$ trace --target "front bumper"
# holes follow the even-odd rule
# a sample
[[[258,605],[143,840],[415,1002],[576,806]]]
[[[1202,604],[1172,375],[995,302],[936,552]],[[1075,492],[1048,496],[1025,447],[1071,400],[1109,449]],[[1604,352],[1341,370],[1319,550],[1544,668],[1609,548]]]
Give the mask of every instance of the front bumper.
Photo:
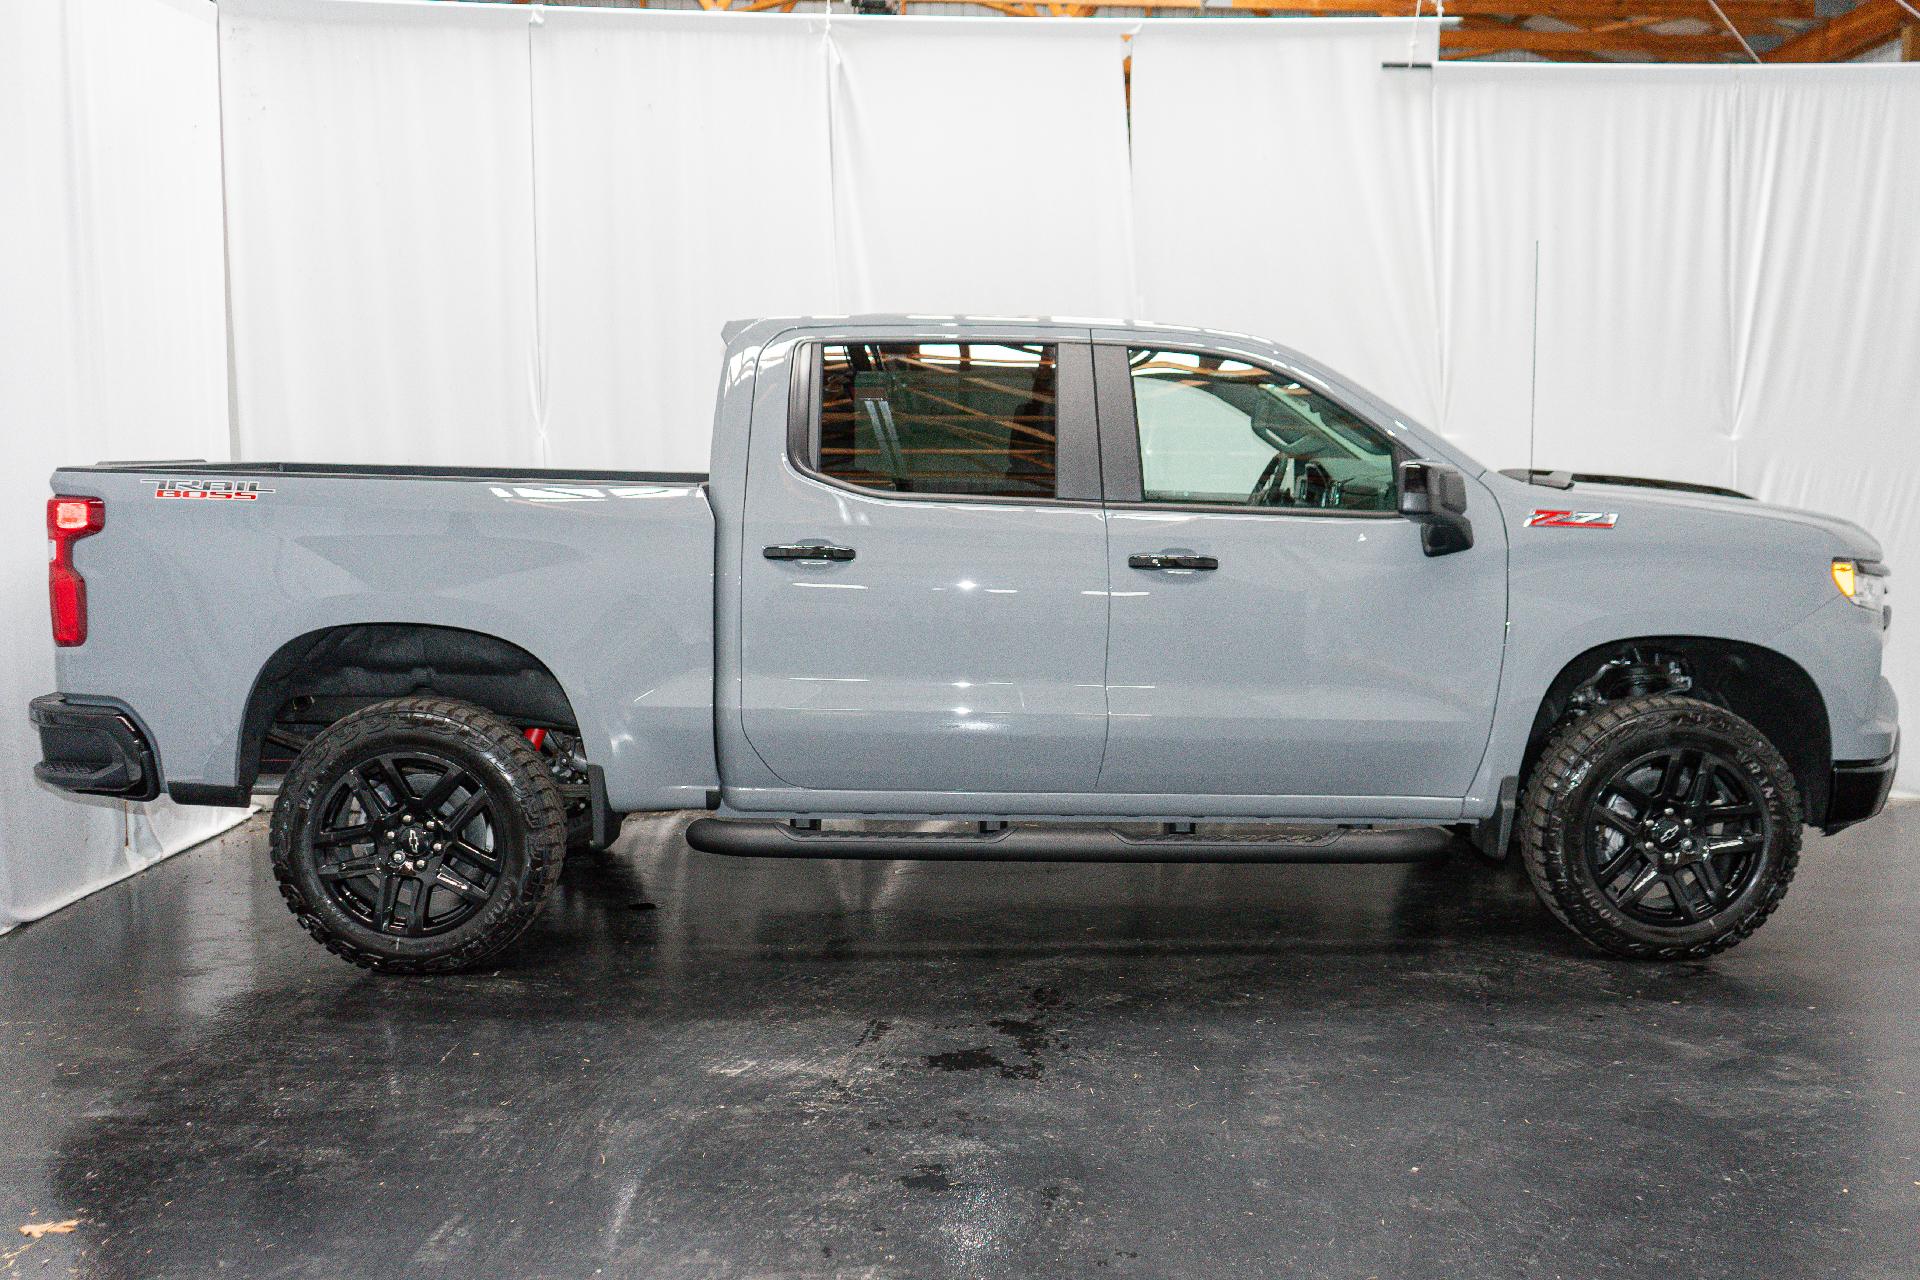
[[[76,794],[113,796],[138,801],[155,799],[160,791],[159,769],[151,747],[128,710],[109,705],[73,702],[56,693],[35,698],[30,704],[29,716],[40,736],[43,760],[34,766],[34,777],[51,786]]]
[[[1821,830],[1829,834],[1877,815],[1885,806],[1898,764],[1898,740],[1896,735],[1895,749],[1883,759],[1871,761],[1836,761],[1831,771],[1827,812]]]

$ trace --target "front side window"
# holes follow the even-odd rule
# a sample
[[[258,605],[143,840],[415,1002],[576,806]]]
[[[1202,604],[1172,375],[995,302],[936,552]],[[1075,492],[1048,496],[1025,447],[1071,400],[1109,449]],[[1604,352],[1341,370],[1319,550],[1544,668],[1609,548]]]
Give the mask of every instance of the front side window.
[[[1058,439],[1057,350],[1053,345],[952,342],[869,342],[823,344],[814,467],[822,474],[848,484],[892,493],[1040,498],[1056,496]]]
[[[1135,348],[1128,352],[1139,437],[1143,498],[1149,502],[1391,512],[1397,507],[1396,476],[1391,445],[1377,430],[1311,388],[1260,367],[1229,358],[1181,351]]]

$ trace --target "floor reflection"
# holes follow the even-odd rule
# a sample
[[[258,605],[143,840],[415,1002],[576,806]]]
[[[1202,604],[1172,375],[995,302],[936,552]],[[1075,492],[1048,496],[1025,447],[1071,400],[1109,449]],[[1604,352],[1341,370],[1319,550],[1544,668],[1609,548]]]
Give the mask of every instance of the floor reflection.
[[[1920,1026],[1917,810],[1811,847],[1787,906],[1751,943],[1707,965],[1634,967],[1596,958],[1558,930],[1514,873],[1462,856],[1430,867],[1133,867],[727,861],[686,851],[680,817],[632,821],[612,858],[575,860],[537,929],[491,972],[448,979],[386,980],[345,967],[310,944],[278,903],[256,823],[0,943],[0,1201],[16,1222],[82,1217],[15,1260],[22,1274],[346,1276],[1115,1275],[1595,1275],[1907,1274],[1920,1213]]]

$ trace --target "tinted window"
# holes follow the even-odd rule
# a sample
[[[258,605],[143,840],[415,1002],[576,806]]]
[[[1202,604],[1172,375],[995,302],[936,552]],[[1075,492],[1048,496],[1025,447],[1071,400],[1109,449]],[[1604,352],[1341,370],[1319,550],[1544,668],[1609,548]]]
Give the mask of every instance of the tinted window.
[[[942,343],[830,343],[823,346],[816,468],[823,474],[853,485],[896,493],[1050,498],[1056,494],[1057,432],[1056,348],[1045,344]]]
[[[1394,511],[1396,476],[1390,443],[1372,427],[1306,386],[1241,361],[1180,351],[1132,349],[1129,358],[1140,442],[1143,495],[1146,501],[1369,511]]]

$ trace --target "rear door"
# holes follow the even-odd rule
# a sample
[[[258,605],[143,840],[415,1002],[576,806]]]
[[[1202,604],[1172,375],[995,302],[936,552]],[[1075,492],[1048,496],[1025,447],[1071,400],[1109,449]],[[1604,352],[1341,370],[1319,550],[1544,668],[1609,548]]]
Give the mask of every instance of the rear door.
[[[1100,785],[1105,792],[1298,797],[1272,812],[1385,812],[1374,797],[1409,798],[1387,808],[1414,818],[1455,814],[1487,743],[1499,680],[1505,616],[1504,534],[1489,494],[1470,480],[1478,545],[1458,554],[1427,558],[1416,527],[1397,514],[1397,465],[1405,451],[1384,429],[1302,376],[1243,357],[1179,347],[1113,344],[1095,349],[1108,495],[1112,605],[1109,657],[1110,738]]]
[[[792,788],[866,792],[1090,792],[1096,787],[1106,733],[1107,568],[1089,348],[1086,341],[1011,332],[996,337],[825,335],[799,349],[785,449],[763,451],[757,427],[748,479],[741,572],[741,714],[745,738],[768,769]]]

